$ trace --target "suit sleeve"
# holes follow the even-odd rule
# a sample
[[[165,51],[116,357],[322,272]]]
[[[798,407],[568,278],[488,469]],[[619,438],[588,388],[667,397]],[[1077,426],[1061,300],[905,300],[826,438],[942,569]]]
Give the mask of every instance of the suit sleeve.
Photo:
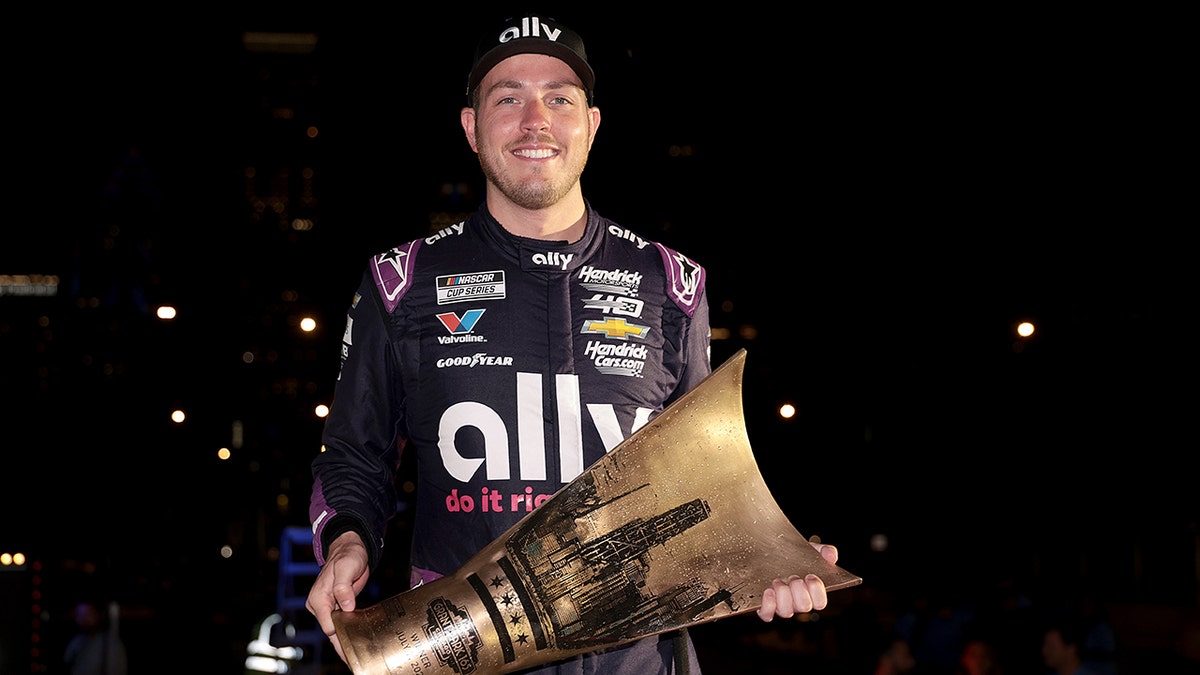
[[[404,440],[400,433],[403,396],[392,341],[389,336],[388,314],[380,301],[372,275],[368,269],[364,274],[347,314],[342,343],[341,368],[334,390],[334,399],[322,434],[323,450],[312,462],[313,485],[309,513],[317,562],[323,566],[327,548],[334,538],[350,529],[357,532],[367,546],[372,570],[380,560],[388,521],[397,511],[395,480]]]

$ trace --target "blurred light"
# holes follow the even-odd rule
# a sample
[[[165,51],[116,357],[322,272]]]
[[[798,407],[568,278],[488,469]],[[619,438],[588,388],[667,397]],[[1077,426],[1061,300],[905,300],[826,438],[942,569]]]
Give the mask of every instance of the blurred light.
[[[318,34],[309,32],[263,32],[247,31],[242,34],[243,47],[250,52],[284,54],[310,54],[314,52],[318,41]]]
[[[312,332],[316,327],[316,320],[310,317],[305,317],[301,319],[300,324],[301,329],[306,332]]]
[[[172,411],[171,416],[172,421],[178,423],[182,423],[186,418],[185,413],[181,410],[176,410]]]
[[[223,545],[220,550],[220,554],[222,558],[228,559],[233,556],[233,551],[231,545]]]
[[[796,413],[796,409],[793,405],[789,403],[782,404],[779,409],[779,414],[782,418],[787,419],[794,417]]]
[[[314,411],[317,416],[321,418],[325,417],[329,414],[330,410],[328,406],[324,404],[319,404]]]
[[[290,666],[286,661],[278,660],[274,658],[254,655],[249,655],[245,661],[245,667],[246,671],[282,674],[289,672]]]
[[[871,536],[870,543],[871,550],[875,552],[883,552],[888,548],[889,542],[888,537],[883,534],[875,534]]]
[[[309,126],[306,131],[306,135],[310,138],[316,138],[318,134],[318,128],[315,126]]]
[[[1024,321],[1017,325],[1017,332],[1020,337],[1030,337],[1035,331],[1035,327],[1032,322]]]
[[[711,327],[711,340],[722,340],[729,339],[730,335],[730,329],[718,327]]]
[[[223,447],[218,449],[217,454],[218,458],[222,460],[227,460],[231,458],[231,452],[227,447]]]
[[[282,622],[283,618],[279,613],[273,613],[264,619],[259,625],[259,632],[258,637],[247,645],[247,657],[245,663],[246,669],[259,672],[278,673],[288,673],[290,668],[288,661],[298,661],[304,657],[304,651],[301,647],[291,646],[275,647],[270,640],[272,627]],[[286,629],[293,628],[287,625]],[[291,629],[285,632],[292,633]]]
[[[245,351],[242,356],[243,363],[249,364],[253,362],[255,358],[253,352],[249,351]]]
[[[281,494],[277,495],[276,502],[278,508],[282,510],[286,510],[290,503],[289,497],[285,494]]]
[[[8,295],[19,296],[56,296],[60,278],[56,275],[34,274],[30,275],[20,274],[0,274],[0,296]]]
[[[156,316],[161,319],[166,320],[171,320],[176,318],[177,313],[175,308],[167,305],[157,307]]]

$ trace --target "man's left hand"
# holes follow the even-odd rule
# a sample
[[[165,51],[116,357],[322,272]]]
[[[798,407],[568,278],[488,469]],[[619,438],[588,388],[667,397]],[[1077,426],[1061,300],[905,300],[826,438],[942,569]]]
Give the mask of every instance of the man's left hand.
[[[759,618],[766,622],[772,621],[775,617],[790,618],[796,614],[824,609],[827,605],[827,592],[823,581],[816,574],[809,574],[805,576],[793,575],[786,578],[776,578],[771,586],[763,591],[761,605],[757,611]],[[835,546],[811,542],[824,559],[832,564],[836,564],[839,555]]]

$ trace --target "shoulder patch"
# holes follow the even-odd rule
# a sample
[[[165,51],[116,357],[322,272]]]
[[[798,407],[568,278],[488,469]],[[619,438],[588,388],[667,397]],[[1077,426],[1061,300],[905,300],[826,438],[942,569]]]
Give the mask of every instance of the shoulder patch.
[[[423,240],[417,239],[374,256],[370,263],[372,273],[378,292],[387,312],[391,314],[411,285],[411,276],[416,254]]]
[[[703,267],[699,265],[686,256],[655,241],[654,245],[659,249],[668,276],[667,283],[668,292],[674,301],[690,319],[696,310],[700,292],[704,285],[706,272]]]

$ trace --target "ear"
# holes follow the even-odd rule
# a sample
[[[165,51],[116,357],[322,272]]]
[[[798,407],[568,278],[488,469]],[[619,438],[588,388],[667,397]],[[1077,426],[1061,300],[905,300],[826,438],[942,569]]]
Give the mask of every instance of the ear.
[[[592,106],[588,109],[589,125],[589,138],[588,147],[590,148],[595,138],[601,119],[600,108]]]
[[[478,153],[478,148],[476,143],[475,122],[476,116],[473,107],[463,107],[460,113],[460,121],[468,143],[473,151]]]

